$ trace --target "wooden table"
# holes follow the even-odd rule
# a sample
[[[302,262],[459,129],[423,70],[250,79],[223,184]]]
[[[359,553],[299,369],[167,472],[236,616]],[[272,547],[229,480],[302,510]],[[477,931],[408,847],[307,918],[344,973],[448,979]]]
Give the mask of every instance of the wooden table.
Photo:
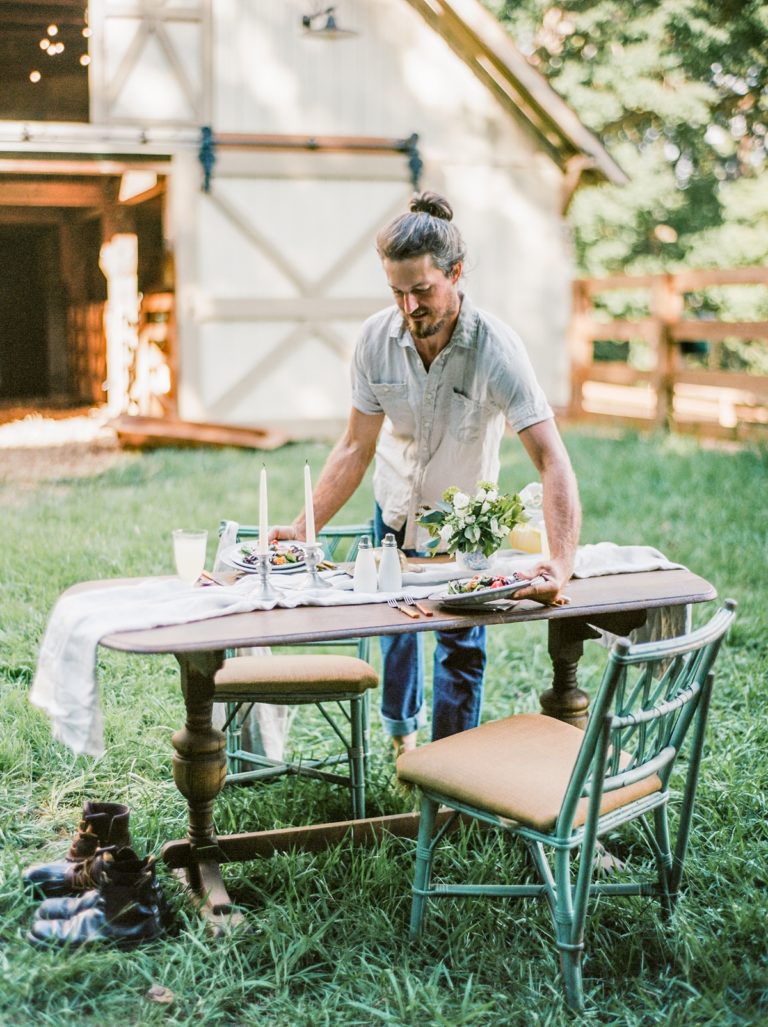
[[[448,612],[425,600],[435,616],[413,620],[383,603],[357,606],[305,607],[236,614],[180,625],[115,633],[102,638],[101,644],[111,649],[135,653],[175,654],[179,664],[186,714],[185,726],[173,735],[175,783],[188,802],[189,826],[187,839],[165,844],[162,858],[183,875],[197,897],[203,913],[217,926],[232,921],[233,912],[220,872],[220,863],[246,860],[293,848],[315,849],[334,843],[349,831],[360,842],[378,837],[382,831],[413,836],[418,815],[410,814],[288,829],[217,837],[213,828],[213,805],[226,777],[225,735],[212,726],[214,678],[228,648],[281,645],[421,631],[544,620],[548,622],[548,651],[553,664],[552,686],[540,696],[546,714],[583,726],[590,699],[577,685],[576,670],[585,639],[597,637],[599,627],[621,635],[643,624],[650,609],[711,601],[717,593],[710,583],[685,569],[614,575],[570,581],[566,590],[572,602],[562,607],[546,607],[528,602],[504,612],[494,611],[466,613]],[[106,586],[115,582],[90,582],[75,588]]]

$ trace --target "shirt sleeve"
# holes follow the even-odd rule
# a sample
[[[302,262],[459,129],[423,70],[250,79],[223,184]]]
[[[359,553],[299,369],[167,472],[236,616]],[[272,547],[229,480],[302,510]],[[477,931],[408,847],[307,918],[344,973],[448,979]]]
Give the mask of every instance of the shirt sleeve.
[[[503,413],[508,423],[516,433],[534,424],[554,417],[554,413],[538,381],[523,342],[515,332],[509,328],[495,340],[489,370],[489,392],[494,403]]]

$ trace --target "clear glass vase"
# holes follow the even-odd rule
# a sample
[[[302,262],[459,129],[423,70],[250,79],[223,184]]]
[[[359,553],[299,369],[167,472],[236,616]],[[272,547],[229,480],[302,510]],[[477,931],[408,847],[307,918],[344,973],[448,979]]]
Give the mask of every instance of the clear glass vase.
[[[456,560],[459,567],[468,571],[475,573],[488,570],[491,563],[491,558],[484,555],[481,549],[467,552],[456,552]]]

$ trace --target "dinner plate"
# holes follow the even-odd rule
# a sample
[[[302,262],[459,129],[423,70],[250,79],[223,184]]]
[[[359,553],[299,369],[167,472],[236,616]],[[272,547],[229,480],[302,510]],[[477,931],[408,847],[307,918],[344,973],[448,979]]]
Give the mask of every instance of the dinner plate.
[[[494,604],[511,596],[519,589],[530,584],[530,580],[522,578],[519,580],[507,585],[494,588],[489,587],[466,593],[454,593],[444,592],[431,595],[430,598],[437,602],[440,606],[456,609],[475,609]]]
[[[241,542],[228,547],[220,554],[222,560],[230,566],[251,573],[257,572],[257,565],[255,560],[249,561],[243,558],[248,553],[257,553],[257,543],[245,543]],[[271,572],[276,573],[291,573],[305,570],[306,565],[304,559],[295,562],[282,564],[275,564],[271,562]],[[276,550],[270,550],[270,556],[278,555],[284,547],[280,547]]]

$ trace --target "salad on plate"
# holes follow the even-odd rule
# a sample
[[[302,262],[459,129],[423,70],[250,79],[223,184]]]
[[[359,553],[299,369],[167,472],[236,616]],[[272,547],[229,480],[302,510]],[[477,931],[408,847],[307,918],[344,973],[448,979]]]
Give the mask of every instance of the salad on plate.
[[[302,547],[291,542],[279,541],[270,542],[268,550],[270,567],[274,571],[289,572],[295,570],[303,570],[305,566],[305,555]],[[241,542],[228,547],[221,555],[224,562],[237,569],[248,571],[256,571],[258,564],[258,541]]]

